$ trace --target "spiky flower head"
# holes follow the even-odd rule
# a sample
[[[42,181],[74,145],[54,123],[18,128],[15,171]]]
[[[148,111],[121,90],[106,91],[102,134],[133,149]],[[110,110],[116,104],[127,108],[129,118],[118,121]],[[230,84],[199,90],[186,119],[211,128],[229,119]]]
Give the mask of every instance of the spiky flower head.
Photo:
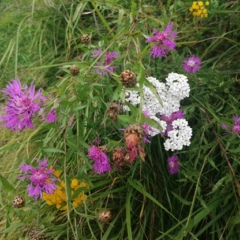
[[[188,73],[194,73],[198,71],[200,69],[201,61],[200,59],[194,56],[192,56],[188,58],[183,61],[183,69]]]
[[[140,158],[144,158],[145,154],[144,150],[143,149],[140,144],[143,139],[145,135],[143,127],[141,125],[134,123],[135,124],[131,124],[125,129],[124,136],[126,144],[126,148],[129,153],[130,157],[130,161],[133,162],[137,157],[140,152]]]
[[[37,201],[38,197],[42,198],[42,193],[45,192],[49,194],[52,194],[56,188],[56,184],[55,183],[57,180],[53,173],[53,170],[47,166],[48,164],[48,159],[46,158],[42,161],[38,160],[38,162],[39,166],[37,167],[36,168],[30,165],[25,164],[25,163],[20,165],[20,170],[24,171],[25,173],[19,176],[18,179],[21,180],[27,180],[31,183],[28,186],[28,194],[29,196],[35,198]]]
[[[122,85],[128,88],[134,87],[136,85],[137,81],[137,79],[135,75],[131,71],[127,70],[126,70],[122,72],[120,78],[121,76],[121,79]]]
[[[238,116],[233,116],[234,123],[232,127],[232,131],[236,133],[238,135],[240,135],[240,117]]]
[[[87,44],[91,43],[91,39],[90,35],[86,34],[83,34],[81,37],[81,42],[85,44]]]
[[[52,108],[48,113],[47,115],[43,114],[43,118],[46,122],[53,123],[51,122],[56,122],[57,118],[57,114],[56,110]]]
[[[92,160],[94,161],[93,170],[95,172],[99,174],[102,174],[110,171],[111,169],[111,168],[107,155],[98,147],[93,145],[89,148],[88,153],[88,157]]]
[[[112,219],[112,215],[111,211],[107,210],[103,210],[105,211],[101,211],[98,215],[98,220],[102,223],[107,223]]]
[[[24,207],[25,205],[25,200],[23,196],[19,195],[18,195],[13,198],[12,203],[13,207],[20,208]]]
[[[175,174],[179,172],[180,171],[179,158],[176,156],[172,156],[168,158],[168,169],[170,174]]]
[[[70,68],[70,72],[73,76],[77,76],[78,75],[80,70],[78,66],[74,65],[73,64]]]
[[[97,66],[101,68],[97,69],[95,69],[95,72],[103,76],[105,76],[109,74],[111,77],[111,73],[118,67],[116,66],[111,66],[112,62],[113,64],[114,59],[118,58],[119,54],[117,52],[113,51],[114,52],[106,52],[104,55],[104,60],[103,65],[101,61],[100,60],[97,64]],[[93,51],[92,57],[96,58],[103,54],[102,50],[98,49],[97,49]]]
[[[112,157],[113,161],[114,162],[117,169],[122,166],[124,165],[124,159],[126,151],[123,147],[117,146],[119,147],[117,147],[113,149],[113,153]]]
[[[149,43],[153,43],[153,45],[150,54],[153,58],[158,58],[165,57],[167,54],[169,50],[174,50],[176,45],[175,40],[175,39],[177,36],[176,31],[173,31],[172,29],[174,24],[172,23],[168,23],[167,27],[161,32],[154,28],[154,33],[152,37],[148,37],[147,41],[145,42]]]
[[[13,79],[12,82],[7,84],[6,89],[0,91],[6,95],[8,101],[6,107],[2,108],[5,110],[6,114],[1,117],[1,121],[5,122],[4,125],[9,128],[13,131],[21,130],[31,128],[33,128],[33,124],[32,120],[34,116],[40,109],[40,105],[46,98],[42,96],[42,90],[35,91],[35,85],[32,83],[29,88],[26,84],[23,88],[19,79]]]
[[[29,230],[28,235],[29,236],[27,236],[29,240],[46,240],[45,235],[42,230],[41,228],[37,227],[35,228],[33,228]]]
[[[122,104],[115,101],[112,101],[109,106],[107,110],[107,113],[110,119],[114,121],[118,120],[117,119],[117,116],[123,114],[123,106]]]

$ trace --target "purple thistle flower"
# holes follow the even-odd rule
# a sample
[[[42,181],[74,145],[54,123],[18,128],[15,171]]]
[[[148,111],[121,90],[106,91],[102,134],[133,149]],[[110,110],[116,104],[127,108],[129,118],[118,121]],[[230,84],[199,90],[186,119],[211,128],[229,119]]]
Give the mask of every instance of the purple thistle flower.
[[[179,172],[180,171],[179,158],[176,156],[172,156],[168,158],[168,170],[170,174],[175,174]]]
[[[224,128],[228,134],[229,133],[233,132],[236,133],[238,135],[240,135],[240,117],[236,115],[234,117],[233,115],[233,120],[234,122],[232,126],[231,127],[228,125],[223,123],[221,124],[222,128]]]
[[[153,58],[157,58],[165,57],[167,54],[168,50],[174,50],[176,46],[175,39],[177,36],[176,31],[172,31],[173,23],[168,23],[167,27],[161,32],[154,28],[154,34],[152,37],[148,37],[147,41],[145,42],[150,43],[154,43],[154,44],[151,50],[150,54]]]
[[[111,168],[107,155],[97,147],[93,145],[89,148],[88,153],[88,157],[94,161],[93,170],[95,172],[99,174],[106,173],[104,172],[108,172],[112,169]]]
[[[56,188],[55,180],[57,182],[57,178],[53,175],[53,171],[52,169],[47,167],[48,163],[48,158],[46,158],[42,161],[38,160],[39,167],[37,168],[33,168],[35,167],[25,164],[25,163],[20,165],[20,170],[24,171],[25,173],[19,176],[18,179],[21,180],[25,179],[30,181],[30,183],[28,187],[28,194],[29,196],[35,198],[37,201],[38,197],[42,198],[42,193],[45,192],[48,194],[52,194]]]
[[[57,117],[57,114],[55,109],[51,109],[48,113],[47,116],[44,116],[43,114],[43,119],[47,122],[51,123],[56,121]]]
[[[188,58],[183,61],[183,69],[188,73],[194,73],[198,71],[200,69],[201,61],[200,59],[194,56],[192,56]]]
[[[118,67],[116,66],[110,66],[114,60],[114,59],[118,58],[119,54],[115,52],[106,52],[104,57],[104,61],[103,66],[101,62],[99,62],[98,61],[97,66],[104,68],[102,69],[95,69],[94,71],[99,74],[103,76],[106,76],[107,74],[111,75],[111,73]],[[100,56],[102,53],[102,51],[100,50],[94,50],[92,56],[92,57],[96,58]]]
[[[46,98],[41,95],[43,90],[38,90],[35,94],[35,85],[32,83],[29,88],[26,84],[22,90],[21,81],[18,79],[14,80],[13,78],[12,83],[7,83],[6,89],[0,91],[7,96],[8,100],[7,104],[5,108],[2,108],[5,110],[6,114],[1,117],[1,121],[5,122],[4,125],[9,128],[13,131],[21,130],[31,128],[33,128],[32,117],[33,119],[33,114],[39,111],[41,106],[38,104]]]
[[[181,119],[184,118],[184,112],[181,110],[178,111],[174,113],[170,113],[172,114],[168,117],[164,114],[163,114],[160,116],[162,120],[163,120],[167,123],[167,127],[164,133],[162,134],[165,136],[167,136],[168,132],[172,130],[172,122],[177,119]]]
[[[238,135],[240,135],[240,117],[238,116],[233,116],[234,123],[232,127],[232,131],[236,133]]]

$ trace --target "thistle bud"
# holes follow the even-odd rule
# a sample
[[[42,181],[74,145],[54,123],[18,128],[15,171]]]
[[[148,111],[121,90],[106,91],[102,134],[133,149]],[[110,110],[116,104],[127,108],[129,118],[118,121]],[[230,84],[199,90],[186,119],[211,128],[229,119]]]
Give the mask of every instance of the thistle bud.
[[[121,81],[123,86],[128,87],[134,87],[136,85],[137,81],[136,76],[131,71],[127,70],[121,73]]]
[[[74,65],[73,64],[70,68],[70,72],[73,76],[77,76],[79,74],[79,70],[80,70],[78,66]]]

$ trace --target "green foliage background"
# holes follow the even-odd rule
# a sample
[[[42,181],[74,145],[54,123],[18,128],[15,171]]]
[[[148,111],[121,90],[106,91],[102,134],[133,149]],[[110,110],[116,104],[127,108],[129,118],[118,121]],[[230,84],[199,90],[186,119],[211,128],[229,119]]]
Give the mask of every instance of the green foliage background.
[[[22,82],[32,82],[60,101],[57,105],[58,123],[47,124],[36,121],[34,129],[13,133],[1,126],[0,151],[2,162],[0,166],[0,239],[27,239],[26,235],[30,228],[39,225],[49,239],[135,239],[165,239],[223,239],[238,240],[240,235],[239,227],[240,221],[239,208],[240,186],[239,164],[240,160],[239,136],[225,133],[221,126],[222,122],[231,126],[233,115],[240,115],[239,107],[240,41],[240,1],[229,1],[211,0],[209,8],[209,17],[205,19],[195,19],[188,11],[192,1],[180,1],[108,0],[102,1],[74,0],[1,0],[0,5],[0,54],[1,88],[5,88],[6,83],[13,78],[19,77]],[[92,141],[98,137],[112,150],[115,146],[124,145],[120,128],[126,127],[135,117],[139,117],[138,112],[131,118],[122,118],[113,124],[105,115],[109,102],[119,99],[122,89],[119,76],[124,69],[131,69],[141,80],[146,76],[153,76],[162,80],[171,72],[185,74],[182,69],[182,60],[192,54],[202,59],[202,69],[196,74],[188,76],[191,88],[190,97],[182,102],[183,108],[193,132],[191,145],[178,152],[182,171],[176,176],[169,175],[166,165],[168,154],[162,146],[162,139],[156,135],[146,147],[147,155],[145,161],[138,160],[132,165],[106,175],[97,175],[91,172],[91,163],[87,156],[87,151]],[[18,167],[21,162],[33,163],[35,158],[43,159],[44,155],[48,157],[51,164],[62,170],[64,180],[68,185],[72,177],[86,180],[90,186],[87,203],[77,208],[71,208],[66,212],[60,212],[41,201],[36,202],[27,196],[25,184],[16,180],[19,173]],[[163,29],[170,20],[178,30],[177,49],[165,59],[150,59],[149,54],[149,47],[146,43],[146,36],[151,35],[154,28]],[[118,66],[112,77],[102,77],[92,72],[97,61],[91,57],[92,49],[100,48],[106,51],[117,51],[120,56],[113,64]],[[110,209],[113,215],[112,222],[103,225],[97,219],[97,214],[102,209]],[[26,197],[26,207],[22,209],[14,209],[11,204],[12,198],[20,193]],[[74,64],[80,67],[80,74],[76,77],[70,76],[69,67]],[[89,34],[92,40],[90,45],[84,45],[80,40],[82,34]]]

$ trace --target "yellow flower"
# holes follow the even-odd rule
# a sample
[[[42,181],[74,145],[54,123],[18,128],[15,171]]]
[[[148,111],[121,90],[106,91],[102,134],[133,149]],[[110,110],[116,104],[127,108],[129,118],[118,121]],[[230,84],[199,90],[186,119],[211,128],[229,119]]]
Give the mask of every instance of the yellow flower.
[[[206,1],[205,4],[207,6],[210,4],[209,1]]]
[[[61,173],[59,170],[53,170],[54,175],[58,178],[60,177]]]
[[[65,187],[65,182],[63,181],[61,181],[61,185],[64,189]]]
[[[198,4],[199,6],[203,6],[203,2],[201,1],[199,1]]]
[[[72,179],[71,184],[71,188],[73,188],[77,187],[79,183],[77,179]]]

